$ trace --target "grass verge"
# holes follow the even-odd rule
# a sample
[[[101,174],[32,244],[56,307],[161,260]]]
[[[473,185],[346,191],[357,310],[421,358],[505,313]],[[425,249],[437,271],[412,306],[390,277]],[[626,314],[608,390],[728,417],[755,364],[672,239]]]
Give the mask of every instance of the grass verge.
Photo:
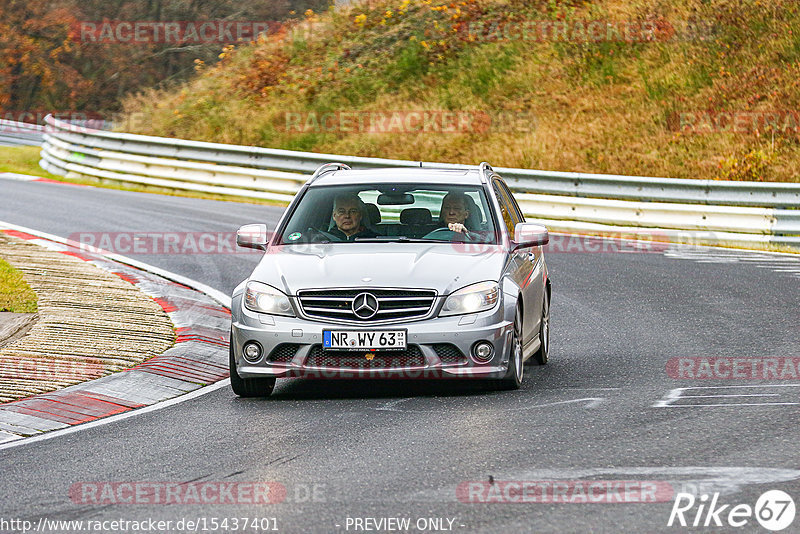
[[[25,281],[21,272],[13,267],[4,260],[0,259],[0,312],[29,313],[33,313],[37,311],[37,297],[35,293]]]
[[[466,0],[451,3],[438,0],[374,0],[307,17],[299,24],[254,44],[225,47],[214,67],[197,63],[198,75],[188,83],[128,97],[123,104],[129,120],[126,131],[196,140],[353,155],[474,164],[486,159],[497,166],[629,175],[726,180],[800,182],[800,119],[796,112],[800,98],[800,4],[792,0],[630,0]],[[462,131],[445,132],[363,127],[354,117],[423,111],[485,113],[493,120]],[[495,28],[524,28],[533,21],[540,29],[557,22],[570,28],[569,40],[555,36],[522,40]],[[612,27],[650,28],[631,40],[586,37],[589,21],[608,21]],[[733,130],[731,116],[763,118],[756,126]]]
[[[37,146],[13,146],[9,147],[0,147],[0,172],[6,172],[37,176],[50,179],[60,180],[61,177],[50,174],[39,166],[41,148]]]

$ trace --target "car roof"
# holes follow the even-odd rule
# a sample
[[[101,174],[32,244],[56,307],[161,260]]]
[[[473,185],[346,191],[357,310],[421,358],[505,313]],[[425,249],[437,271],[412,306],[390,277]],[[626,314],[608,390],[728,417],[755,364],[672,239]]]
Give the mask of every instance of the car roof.
[[[338,170],[324,173],[316,178],[311,185],[311,187],[335,185],[354,185],[376,183],[414,183],[460,185],[483,185],[479,170],[415,168],[378,168],[365,170]]]

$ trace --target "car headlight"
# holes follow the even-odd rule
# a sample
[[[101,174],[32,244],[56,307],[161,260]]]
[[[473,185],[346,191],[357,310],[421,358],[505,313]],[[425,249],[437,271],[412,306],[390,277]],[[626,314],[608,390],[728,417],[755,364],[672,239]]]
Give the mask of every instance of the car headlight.
[[[499,283],[486,281],[470,285],[452,293],[446,300],[439,316],[457,315],[480,312],[493,308],[498,301],[500,296]]]
[[[277,315],[294,316],[291,305],[288,298],[284,293],[273,287],[263,283],[252,281],[247,283],[244,302],[247,309],[256,312]]]

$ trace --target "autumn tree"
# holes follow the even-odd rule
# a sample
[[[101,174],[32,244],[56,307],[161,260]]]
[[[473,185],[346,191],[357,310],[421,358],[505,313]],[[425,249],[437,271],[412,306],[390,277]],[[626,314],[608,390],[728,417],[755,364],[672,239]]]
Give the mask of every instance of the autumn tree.
[[[326,8],[329,0],[141,0],[0,0],[0,110],[67,110],[105,112],[118,110],[121,97],[133,91],[183,81],[193,74],[196,58],[207,64],[216,61],[224,43],[195,43],[149,42],[144,43],[92,42],[81,39],[80,29],[83,22],[155,21],[270,21],[281,20],[310,8],[317,10]]]

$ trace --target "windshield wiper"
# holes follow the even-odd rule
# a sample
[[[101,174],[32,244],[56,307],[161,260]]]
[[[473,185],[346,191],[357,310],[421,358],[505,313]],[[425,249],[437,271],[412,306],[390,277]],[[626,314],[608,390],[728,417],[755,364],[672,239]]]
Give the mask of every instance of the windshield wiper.
[[[392,241],[409,242],[413,240],[408,237],[404,236],[379,236],[375,237],[358,237],[353,240],[355,241],[378,242],[394,242]]]
[[[412,238],[405,236],[380,236],[376,237],[358,237],[353,241],[366,242],[403,242],[426,243],[430,242],[449,243],[450,241],[446,240],[430,239],[416,238]]]

